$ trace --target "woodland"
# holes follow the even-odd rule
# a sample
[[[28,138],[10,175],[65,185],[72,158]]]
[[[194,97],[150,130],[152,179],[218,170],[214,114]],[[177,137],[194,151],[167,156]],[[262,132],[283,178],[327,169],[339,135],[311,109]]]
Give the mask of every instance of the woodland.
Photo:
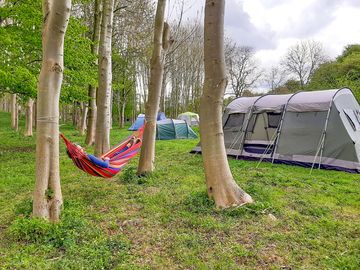
[[[356,99],[360,100],[360,44],[347,44],[336,58],[328,56],[323,43],[313,40],[303,40],[289,47],[277,65],[265,70],[260,64],[254,48],[242,45],[224,31],[224,0],[206,0],[204,11],[189,19],[185,13],[193,7],[187,1],[105,0],[0,0],[0,269],[359,269],[359,180],[356,174],[333,171],[307,169],[299,167],[232,159],[227,158],[223,137],[222,113],[226,105],[236,98],[270,94],[282,94],[347,87],[351,88]],[[201,140],[202,154],[189,154],[200,140],[187,139],[162,141],[156,140],[158,112],[164,112],[167,118],[176,119],[182,112],[195,112],[200,114],[200,127],[192,127]],[[93,168],[86,155],[114,164],[115,172],[105,169],[95,176],[88,172]],[[141,112],[145,114],[145,125],[134,133],[127,130]],[[85,163],[76,164],[76,158],[85,158]],[[69,139],[70,145],[61,139],[60,134]]]

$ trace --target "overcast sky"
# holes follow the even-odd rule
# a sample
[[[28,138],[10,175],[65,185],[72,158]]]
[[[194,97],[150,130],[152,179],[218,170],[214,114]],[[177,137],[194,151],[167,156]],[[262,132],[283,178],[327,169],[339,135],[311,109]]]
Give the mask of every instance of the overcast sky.
[[[280,59],[286,52],[287,48],[301,40],[311,39],[321,42],[324,46],[326,52],[332,59],[341,53],[345,45],[349,44],[360,43],[360,0],[226,0],[225,17],[225,33],[241,45],[246,45],[255,48],[256,52],[256,57],[264,69],[278,64]],[[204,4],[205,0],[201,0],[185,2],[187,6],[185,16],[190,17],[200,17],[196,14],[203,14]],[[199,20],[203,21],[203,17]]]

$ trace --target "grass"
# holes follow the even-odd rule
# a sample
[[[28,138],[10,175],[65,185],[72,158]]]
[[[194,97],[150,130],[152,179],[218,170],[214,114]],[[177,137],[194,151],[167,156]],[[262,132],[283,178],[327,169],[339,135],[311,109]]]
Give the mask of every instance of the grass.
[[[66,156],[64,144],[61,143],[60,161],[62,188],[65,203],[61,222],[54,225],[38,219],[31,218],[31,199],[34,186],[35,154],[35,140],[10,130],[10,116],[6,112],[0,115],[0,269],[360,269],[360,216],[359,175],[317,169],[310,176],[309,169],[294,166],[263,164],[256,169],[256,162],[230,160],[231,169],[238,184],[253,196],[256,202],[244,207],[221,211],[216,209],[212,201],[207,198],[201,156],[187,153],[197,144],[197,140],[158,141],[156,148],[156,171],[146,178],[135,177],[137,157],[130,163],[123,172],[111,180],[106,180],[89,176],[75,168],[70,159]],[[74,141],[83,145],[84,139],[69,125],[63,125],[59,129]],[[124,129],[113,128],[110,141],[114,144],[130,133]],[[276,220],[272,219],[269,214],[275,216]]]

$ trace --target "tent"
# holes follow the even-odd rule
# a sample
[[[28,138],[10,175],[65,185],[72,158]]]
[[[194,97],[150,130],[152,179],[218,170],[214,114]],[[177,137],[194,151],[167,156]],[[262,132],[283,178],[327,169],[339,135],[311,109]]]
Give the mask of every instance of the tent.
[[[165,119],[163,120],[157,121],[156,132],[156,139],[159,140],[185,139],[190,139],[197,138],[196,134],[186,122],[186,121],[182,120],[170,119]]]
[[[191,112],[185,112],[183,113],[178,115],[178,119],[183,120],[185,120],[189,126],[198,126],[199,124],[199,115],[195,113]]]
[[[139,129],[145,122],[145,114],[139,114],[136,120],[135,121],[128,130],[133,131],[135,131]]]
[[[298,165],[315,168],[332,169],[351,172],[360,173],[360,107],[351,90],[347,88],[330,90],[305,92],[301,91],[294,94],[284,95],[266,95],[255,97],[242,97],[234,100],[226,107],[223,117],[224,142],[228,156],[245,159],[255,159],[279,163]],[[202,149],[198,146],[191,152],[198,152]]]
[[[164,112],[158,112],[157,119],[157,121],[167,119]]]
[[[139,129],[145,122],[145,114],[139,114],[136,120],[128,130],[133,131],[135,131]],[[164,112],[158,112],[157,119],[157,120],[161,120],[166,119],[166,117]]]

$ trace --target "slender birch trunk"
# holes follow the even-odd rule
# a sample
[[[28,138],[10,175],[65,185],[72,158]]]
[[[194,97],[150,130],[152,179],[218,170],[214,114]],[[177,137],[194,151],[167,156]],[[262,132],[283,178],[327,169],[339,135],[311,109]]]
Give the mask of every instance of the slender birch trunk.
[[[99,60],[99,88],[97,94],[97,114],[95,138],[95,155],[100,155],[108,151],[110,147],[110,136],[111,98],[112,73],[111,52],[112,33],[114,0],[103,0],[103,11],[100,37]]]
[[[33,136],[33,108],[34,100],[30,98],[29,99],[26,105],[26,112],[25,117],[26,115],[25,129],[24,136]]]
[[[95,86],[89,84],[89,94],[88,117],[87,130],[85,142],[86,145],[90,145],[94,144],[95,140],[96,120],[97,111],[96,98],[96,94],[97,90]],[[102,9],[101,0],[95,0],[94,20],[92,40],[93,42],[91,49],[91,51],[94,55],[98,56],[99,50],[99,44],[101,24],[102,13]],[[98,59],[96,58],[95,64],[98,65]]]
[[[123,128],[124,128],[125,124],[125,110],[126,104],[124,100],[123,103],[121,105],[121,111],[120,120],[121,118],[120,123],[120,127]]]
[[[223,99],[227,81],[225,70],[224,43],[223,45],[224,31],[224,12],[225,0],[206,0],[204,28],[204,51],[205,79],[203,91],[200,103],[200,127],[202,154],[205,172],[207,189],[209,197],[213,198],[217,207],[221,208],[225,208],[252,202],[252,198],[237,185],[233,178],[229,167],[224,144],[224,137],[222,127],[222,109]]]
[[[154,171],[155,151],[156,123],[156,119],[159,107],[162,84],[162,80],[164,68],[164,56],[170,44],[169,39],[169,25],[164,20],[164,12],[166,4],[166,0],[158,0],[155,18],[154,37],[154,46],[152,54],[150,69],[150,77],[148,91],[148,98],[145,109],[146,121],[146,125],[143,137],[143,143],[137,173],[141,175]]]
[[[15,94],[11,94],[11,127],[16,131],[18,131],[18,110],[17,95]]]
[[[36,98],[33,103],[33,115],[32,117],[33,121],[32,126],[33,124],[33,129],[36,129],[37,127],[37,120],[36,122],[37,114],[37,103]]]
[[[86,121],[88,112],[88,108],[87,104],[84,103],[86,102],[81,102],[81,116],[79,134],[80,135],[82,136],[85,135],[86,127]]]
[[[76,128],[77,128],[77,124],[76,120],[77,116],[77,105],[76,107],[75,102],[73,102],[72,105],[72,125]]]
[[[33,204],[33,215],[36,217],[41,217],[49,220],[55,222],[59,220],[63,202],[60,182],[59,161],[59,99],[63,75],[63,60],[64,38],[70,16],[71,4],[71,0],[43,0],[43,18],[42,49],[43,53],[41,70],[39,78],[37,101],[37,121],[36,156],[36,179]]]

